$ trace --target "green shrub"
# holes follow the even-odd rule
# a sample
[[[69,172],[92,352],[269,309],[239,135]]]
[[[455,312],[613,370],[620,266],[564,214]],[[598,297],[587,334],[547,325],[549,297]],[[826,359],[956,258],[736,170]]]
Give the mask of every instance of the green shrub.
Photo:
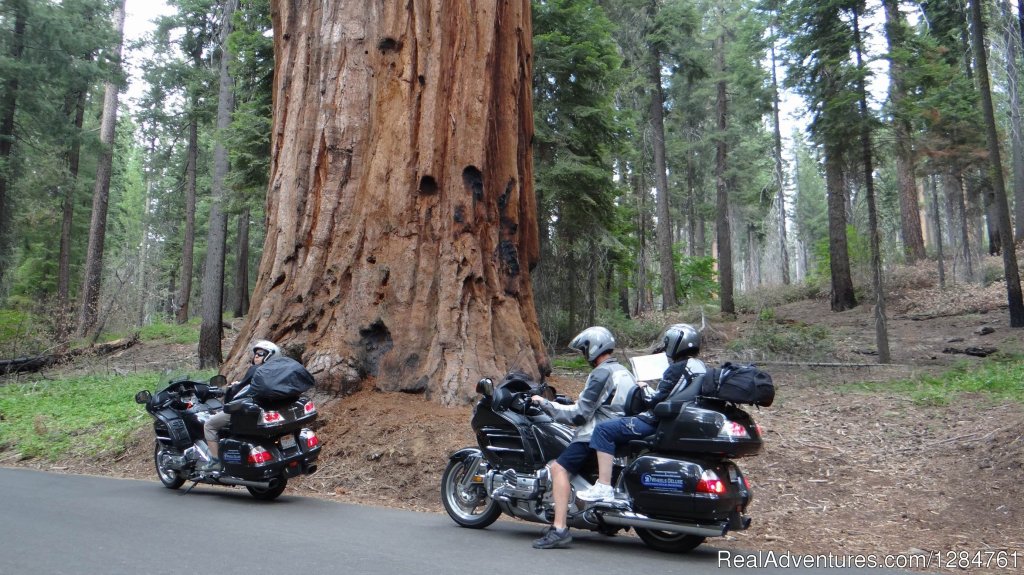
[[[1000,401],[1015,401],[1024,404],[1024,359],[1017,357],[1007,357],[1002,359],[988,360],[981,363],[962,363],[950,370],[938,376],[923,376],[914,380],[904,380],[885,383],[865,384],[865,388],[873,390],[882,389],[904,393],[920,403],[929,404],[944,405],[961,393],[981,393]]]
[[[700,303],[710,301],[715,297],[718,291],[717,273],[714,268],[715,259],[709,256],[701,257],[693,257],[682,255],[676,251],[677,289],[679,300]]]
[[[158,322],[143,327],[140,331],[140,339],[144,341],[152,341],[156,340],[181,344],[190,344],[198,342],[199,334],[199,325],[196,321],[192,321],[185,324],[178,325],[178,324]]]
[[[44,323],[42,319],[31,313],[26,311],[10,309],[0,310],[0,357],[10,358],[41,353],[52,345],[48,336],[50,327]]]
[[[586,359],[581,354],[574,356],[564,356],[552,358],[551,362],[553,368],[570,371],[581,372],[586,372],[590,370],[590,367]]]

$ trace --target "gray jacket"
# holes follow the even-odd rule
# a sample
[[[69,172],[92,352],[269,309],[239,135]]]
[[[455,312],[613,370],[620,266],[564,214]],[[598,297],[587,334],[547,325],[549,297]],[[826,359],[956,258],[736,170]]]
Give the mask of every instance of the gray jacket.
[[[589,441],[594,428],[601,422],[623,416],[623,405],[629,390],[637,384],[631,372],[620,364],[615,358],[610,358],[599,365],[590,373],[585,386],[576,403],[571,405],[563,405],[545,401],[541,403],[541,408],[556,421],[576,426],[573,442]]]

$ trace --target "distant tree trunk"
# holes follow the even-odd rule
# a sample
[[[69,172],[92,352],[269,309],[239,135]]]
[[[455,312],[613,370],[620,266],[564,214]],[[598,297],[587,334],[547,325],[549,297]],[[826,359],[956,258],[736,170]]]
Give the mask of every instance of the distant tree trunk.
[[[248,282],[249,270],[248,262],[249,258],[249,236],[251,212],[249,207],[245,207],[238,217],[235,276],[235,291],[233,316],[237,318],[243,316],[249,308],[249,286]]]
[[[893,126],[900,209],[901,231],[907,263],[912,265],[917,261],[926,258],[926,254],[920,222],[920,211],[915,174],[915,163],[910,122],[904,114],[903,105],[907,90],[905,84],[905,65],[898,53],[905,48],[905,26],[903,16],[899,11],[899,0],[883,0],[886,18],[885,31],[888,43],[890,67],[889,95],[893,110]]]
[[[481,0],[472,4],[426,0],[362,3],[325,0],[316,12],[296,3],[275,0],[272,5],[275,52],[275,97],[267,238],[246,324],[231,353],[232,365],[240,364],[251,337],[271,338],[302,359],[324,389],[344,393],[358,388],[367,377],[378,389],[421,393],[444,404],[462,404],[474,397],[474,383],[482,376],[500,376],[512,365],[536,377],[550,369],[538,327],[530,278],[540,252],[533,185],[532,32],[529,1]]]
[[[106,83],[100,133],[101,152],[96,174],[89,237],[83,282],[80,294],[81,302],[77,331],[79,337],[93,335],[92,330],[96,327],[103,266],[104,248],[113,152],[117,119],[118,97],[119,86],[112,80]],[[114,29],[117,35],[117,44],[114,51],[114,61],[120,63],[123,43],[123,32],[125,17],[125,0],[120,0],[115,7],[112,18]]]
[[[859,100],[859,109],[861,118],[860,133],[867,205],[868,209],[872,275],[875,300],[875,321],[876,341],[879,363],[886,364],[892,362],[888,338],[883,274],[873,174],[874,174],[870,126],[870,114],[867,104],[867,92],[863,76],[858,76],[857,85]],[[853,13],[854,42],[858,69],[864,69],[861,32],[858,13],[855,9]],[[915,221],[918,219],[916,203],[916,186],[914,186]],[[918,221],[917,234],[920,240],[920,226]],[[923,252],[923,241],[921,245]]]
[[[994,191],[994,200],[998,223],[999,234],[1006,248],[1002,250],[1011,327],[1024,327],[1024,302],[1015,252],[1007,198],[1004,184],[999,144],[988,74],[987,61],[984,44],[984,30],[980,0],[970,0],[972,45],[976,62],[978,83],[986,125],[990,164],[990,170]]]
[[[149,208],[151,203],[152,189],[153,184],[148,175],[145,183],[146,189],[142,219],[142,236],[140,240],[139,267],[139,281],[141,285],[138,309],[137,323],[137,327],[141,329],[146,323],[147,315],[146,311],[147,305],[147,297],[149,289],[149,274],[147,272],[147,262],[149,255],[149,243],[150,233],[148,224]]]
[[[657,195],[657,214],[656,231],[663,302],[663,309],[669,309],[677,306],[672,231],[670,215],[664,121],[664,95],[662,85],[660,53],[656,47],[652,47],[649,77],[651,95],[650,110],[655,177],[655,184]]]
[[[635,311],[633,315],[637,316],[649,311],[647,286],[648,282],[647,271],[647,238],[648,222],[646,202],[647,192],[643,176],[638,171],[640,167],[634,166],[632,177],[634,194],[637,202],[637,229],[638,239],[636,273],[637,294]]]
[[[1020,74],[1018,59],[1024,56],[1022,51],[1021,36],[1024,32],[1017,28],[1012,13],[1012,7],[1009,0],[1003,0],[1002,7],[1007,28],[1005,36],[1006,44],[1006,63],[1008,90],[1008,105],[1010,109],[1010,135],[1011,143],[1015,222],[1014,235],[1018,242],[1024,235],[1024,120],[1022,120],[1021,105]]]
[[[7,192],[11,176],[10,163],[15,135],[15,121],[19,88],[19,80],[17,74],[12,74],[4,83],[3,93],[0,97],[0,286],[2,286],[7,272],[7,266],[10,235],[11,205]],[[24,52],[28,7],[24,1],[14,2],[14,24],[11,43],[9,50],[10,57],[13,62],[19,62]]]
[[[694,257],[698,256],[697,243],[697,226],[698,222],[697,213],[697,192],[695,183],[696,175],[692,160],[688,159],[686,168],[687,198],[685,206],[685,210],[687,222],[687,255]]]
[[[973,275],[973,253],[970,247],[969,218],[966,199],[964,192],[964,183],[959,164],[955,162],[944,179],[944,186],[948,202],[953,205],[959,229],[958,242],[964,262],[963,277],[970,279]]]
[[[201,311],[201,321],[198,350],[200,368],[218,368],[222,362],[223,306],[227,225],[227,216],[223,206],[226,194],[226,182],[230,165],[228,153],[222,140],[231,122],[231,115],[234,105],[233,82],[229,72],[230,53],[228,43],[233,13],[236,9],[238,0],[224,0],[220,44],[220,64],[217,121],[217,135],[214,146],[210,212],[208,228],[206,258],[202,280]]]
[[[83,89],[69,96],[68,101],[73,117],[74,135],[70,141],[66,159],[68,170],[68,179],[62,202],[62,221],[58,262],[57,315],[56,323],[55,340],[60,344],[66,343],[71,333],[73,314],[70,303],[71,261],[71,246],[75,198],[81,157],[81,136],[84,119],[87,91]]]
[[[195,221],[197,194],[198,134],[198,98],[194,97],[191,107],[186,155],[185,194],[185,227],[182,239],[182,252],[180,270],[179,274],[181,279],[179,290],[176,300],[176,323],[185,324],[189,319],[189,312],[194,265]]]
[[[587,253],[592,255],[587,260],[587,279],[586,300],[587,304],[586,315],[586,325],[593,325],[597,324],[596,315],[598,304],[597,290],[598,292],[598,268],[600,263],[596,244],[593,240],[593,236],[586,240]]]
[[[945,289],[945,269],[943,232],[938,191],[938,186],[936,180],[937,176],[933,174],[928,179],[928,183],[931,193],[934,212],[935,237],[936,241],[938,265],[938,272],[940,287]]]
[[[845,183],[843,173],[843,157],[838,145],[831,143],[825,143],[825,165],[829,230],[829,247],[831,282],[831,310],[837,312],[854,308],[857,304],[854,291],[848,253],[846,229],[847,224]]]
[[[785,203],[785,182],[783,172],[781,127],[780,118],[780,104],[776,63],[776,53],[774,35],[774,19],[772,25],[772,41],[770,47],[772,86],[772,99],[773,133],[774,142],[773,151],[775,172],[774,174],[775,182],[778,192],[777,204],[779,221],[780,261],[783,286],[791,283],[789,257],[787,247],[786,216]]]
[[[719,77],[716,83],[716,119],[717,123],[715,176],[716,180],[716,234],[718,249],[719,285],[720,308],[723,314],[735,314],[735,306],[733,294],[734,287],[727,175],[727,131],[728,127],[727,108],[727,86],[725,78],[725,40],[724,31],[714,41],[716,68]]]

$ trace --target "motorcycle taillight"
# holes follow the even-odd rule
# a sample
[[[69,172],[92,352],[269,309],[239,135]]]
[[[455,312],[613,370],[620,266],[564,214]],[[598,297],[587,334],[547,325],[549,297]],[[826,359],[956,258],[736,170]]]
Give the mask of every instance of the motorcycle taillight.
[[[313,401],[307,401],[304,406],[304,413],[307,415],[311,414],[316,413],[316,408]]]
[[[710,470],[705,470],[702,475],[700,480],[696,488],[696,493],[703,493],[713,495],[720,495],[726,493],[726,486],[717,475],[717,474]]]
[[[247,460],[250,465],[262,465],[272,461],[273,457],[269,451],[260,446],[253,446],[250,450]]]
[[[319,439],[313,431],[308,429],[304,429],[300,434],[300,439],[306,443],[307,449],[311,449],[319,445],[320,442]]]
[[[741,424],[730,420],[726,420],[718,435],[721,438],[746,439],[750,437],[745,427]]]
[[[283,416],[279,412],[275,411],[261,411],[260,425],[273,425],[279,423],[283,421]]]

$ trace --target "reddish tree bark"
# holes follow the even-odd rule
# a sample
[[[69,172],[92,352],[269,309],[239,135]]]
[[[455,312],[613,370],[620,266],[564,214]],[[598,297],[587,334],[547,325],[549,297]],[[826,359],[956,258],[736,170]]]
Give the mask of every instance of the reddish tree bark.
[[[528,0],[463,2],[444,0],[357,3],[332,0],[305,5],[275,0],[272,4],[275,51],[274,119],[267,237],[246,326],[230,355],[235,371],[243,370],[252,338],[271,338],[305,363],[323,389],[346,393],[368,382],[380,389],[417,392],[448,405],[470,400],[478,377],[499,376],[510,366],[535,374],[548,368],[534,308],[530,274],[539,256],[531,150],[533,131],[531,90],[532,38]]]

